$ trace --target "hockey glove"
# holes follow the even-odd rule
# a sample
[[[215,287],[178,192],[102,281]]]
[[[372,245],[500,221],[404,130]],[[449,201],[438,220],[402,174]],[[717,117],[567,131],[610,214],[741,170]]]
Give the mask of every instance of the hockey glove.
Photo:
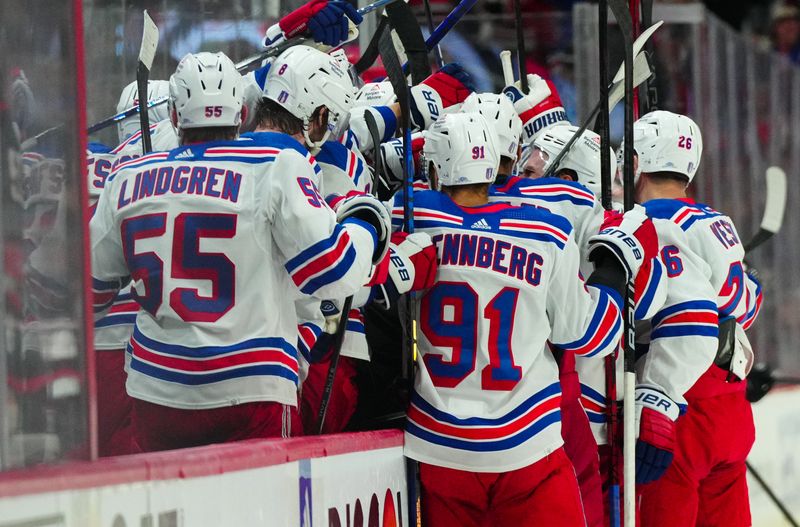
[[[514,104],[515,109],[523,123],[522,145],[529,145],[536,139],[541,132],[550,127],[559,123],[569,125],[564,108],[554,84],[550,81],[533,74],[528,74],[528,82],[529,90],[527,94],[523,94],[518,82],[513,85],[505,87],[503,92]]]
[[[308,33],[315,42],[325,44],[329,46],[337,46],[348,38],[350,21],[357,25],[364,19],[351,4],[342,0],[312,0],[282,18],[279,22],[268,29],[263,42],[265,46],[271,45],[282,37],[288,39]]]
[[[656,256],[658,251],[658,238],[652,221],[646,216],[643,207],[637,206],[622,215],[613,215],[604,222],[599,233],[592,236],[588,239],[589,249],[589,260],[595,262],[608,252],[616,258],[625,272],[627,281],[634,279],[643,263],[650,260]]]
[[[384,143],[380,146],[383,159],[388,188],[395,188],[403,184],[404,180],[403,173],[403,162],[404,158],[403,139],[393,139]],[[412,179],[417,180],[417,175],[416,168],[420,166],[420,157],[424,144],[424,138],[421,132],[412,133],[412,155],[413,165],[411,168],[414,174]]]
[[[376,235],[376,245],[373,255],[372,263],[376,264],[382,261],[388,252],[388,247],[391,230],[391,218],[387,210],[382,203],[368,194],[352,191],[345,196],[337,195],[330,195],[326,200],[331,207],[336,213],[338,221],[343,224],[347,224],[349,218],[369,224],[374,230]]]
[[[410,291],[418,291],[432,287],[437,269],[437,253],[436,248],[428,234],[420,232],[409,234],[402,232],[396,232],[392,234],[389,252],[389,261],[388,280],[378,288],[377,300],[387,309],[402,295]]]
[[[418,85],[410,88],[411,99],[410,104],[412,123],[418,129],[426,129],[444,113],[457,111],[461,104],[475,89],[471,76],[459,63],[451,63],[444,66],[438,71],[424,80]]]
[[[636,484],[645,484],[658,480],[668,468],[673,459],[676,439],[675,422],[680,414],[679,406],[668,397],[653,387],[646,385],[637,385],[635,392],[636,424],[637,433],[636,454]]]

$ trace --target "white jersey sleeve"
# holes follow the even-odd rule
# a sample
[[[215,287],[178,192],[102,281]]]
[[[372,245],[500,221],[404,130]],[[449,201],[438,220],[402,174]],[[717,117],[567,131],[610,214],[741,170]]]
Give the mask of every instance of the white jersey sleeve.
[[[389,106],[377,106],[375,107],[357,107],[352,110],[350,116],[350,130],[354,137],[356,145],[361,152],[370,154],[374,147],[373,141],[365,120],[365,113],[370,112],[375,119],[378,133],[382,142],[386,141],[393,137],[397,129],[397,117]]]
[[[366,281],[372,266],[371,258],[376,244],[376,234],[373,228],[364,222],[354,219],[348,219],[341,224],[337,224],[335,214],[320,195],[306,159],[296,151],[285,150],[275,159],[275,174],[295,174],[291,176],[270,178],[264,191],[264,217],[275,226],[273,233],[275,242],[286,259],[285,267],[298,289],[303,293],[320,299],[345,297],[355,293]]]
[[[602,356],[612,353],[617,349],[622,333],[621,309],[622,299],[617,292],[607,287],[585,284],[577,271],[581,260],[579,250],[571,238],[567,243],[555,268],[554,275],[548,293],[547,312],[552,328],[550,340],[553,345],[585,357]]]
[[[346,195],[349,191],[356,191],[370,194],[373,187],[373,177],[371,169],[358,149],[351,149],[336,141],[327,141],[322,147],[315,157],[322,171],[321,184],[320,190],[322,195],[327,196],[334,194]]]
[[[661,259],[668,277],[666,302],[651,320],[651,330],[649,334],[649,347],[644,340],[646,352],[637,362],[638,382],[659,387],[667,395],[680,404],[685,404],[684,395],[711,365],[716,354],[718,341],[718,318],[714,291],[709,281],[710,270],[707,264],[692,250],[684,233],[672,222],[654,217],[653,221],[659,237]]]

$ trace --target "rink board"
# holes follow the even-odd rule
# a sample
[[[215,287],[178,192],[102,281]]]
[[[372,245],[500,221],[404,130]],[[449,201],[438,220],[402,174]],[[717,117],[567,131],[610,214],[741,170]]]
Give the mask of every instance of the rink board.
[[[800,388],[783,388],[774,390],[752,406],[756,427],[756,441],[749,457],[749,461],[793,514],[796,519],[800,520]],[[788,524],[756,480],[749,476],[748,482],[753,523],[753,527],[780,527]]]
[[[75,527],[284,526],[407,526],[406,476],[402,450],[402,433],[396,430],[283,440],[257,441],[108,459],[93,463],[79,463],[0,475],[0,527]]]

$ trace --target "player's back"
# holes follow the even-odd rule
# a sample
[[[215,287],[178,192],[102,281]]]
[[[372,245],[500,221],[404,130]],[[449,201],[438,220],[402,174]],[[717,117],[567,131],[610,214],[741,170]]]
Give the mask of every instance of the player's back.
[[[420,298],[418,344],[422,363],[408,415],[406,448],[415,459],[467,470],[488,471],[512,470],[536,461],[561,445],[559,404],[560,394],[556,362],[545,346],[552,330],[559,335],[560,307],[567,309],[572,297],[552,290],[567,282],[558,274],[566,269],[577,280],[578,255],[569,223],[563,218],[533,207],[518,207],[500,202],[477,207],[460,207],[441,192],[429,191],[414,193],[414,229],[429,233],[437,246],[439,263],[435,285]],[[392,214],[396,221],[403,217],[398,197]],[[555,297],[562,297],[564,306],[554,306]]]
[[[574,228],[576,242],[580,250],[585,253],[588,247],[587,241],[590,236],[598,232],[604,219],[604,210],[592,192],[579,183],[556,178],[545,178],[533,179],[517,177],[510,177],[501,185],[491,186],[490,202],[506,202],[516,205],[530,205],[542,208],[567,219]],[[588,273],[592,268],[585,259],[583,269]]]
[[[720,317],[734,316],[746,329],[754,320],[761,302],[761,286],[743,271],[744,249],[737,231],[731,218],[702,203],[697,203],[689,199],[658,199],[649,201],[646,205],[649,216],[667,219],[679,227],[685,234],[691,248],[710,268],[709,280],[717,295],[717,304]]]
[[[118,228],[126,264],[132,278],[133,296],[141,307],[128,349],[130,356],[128,391],[134,397],[173,407],[208,408],[265,399],[294,405],[297,377],[295,300],[298,296],[292,278],[308,292],[324,265],[304,270],[307,257],[281,254],[274,239],[303,229],[303,219],[288,198],[287,185],[301,186],[301,198],[318,207],[323,206],[316,190],[313,162],[298,142],[283,134],[262,134],[248,139],[183,146],[168,152],[155,153],[121,164],[109,178],[102,199],[108,202],[97,210],[112,217],[97,219],[108,232]],[[291,273],[308,273],[305,281]]]

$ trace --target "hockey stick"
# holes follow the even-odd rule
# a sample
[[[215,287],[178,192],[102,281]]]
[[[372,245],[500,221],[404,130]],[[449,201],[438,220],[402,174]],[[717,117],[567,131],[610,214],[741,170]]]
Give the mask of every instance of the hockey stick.
[[[152,151],[152,147],[149,120],[149,112],[145,110],[148,102],[148,89],[149,77],[158,44],[159,36],[159,30],[145,9],[143,15],[144,20],[143,27],[143,32],[137,67],[136,79],[138,94],[138,100],[139,118],[142,136],[142,148],[145,155]]]
[[[295,45],[302,44],[307,40],[303,37],[297,37],[292,39],[279,42],[274,44],[265,50],[257,54],[248,57],[236,63],[237,72],[246,73],[252,65],[260,63],[269,58],[277,56],[287,49]],[[134,115],[140,112],[139,104],[125,110],[100,121],[92,125],[87,128],[87,133],[92,134]],[[379,0],[358,10],[359,14],[364,15],[398,0]],[[165,96],[147,102],[147,109],[167,103],[169,96]]]
[[[643,115],[657,109],[658,98],[657,97],[655,64],[652,43],[648,42],[645,48],[646,53],[653,65],[654,72],[652,77],[646,83],[643,89],[644,96],[640,98],[640,113]],[[652,24],[653,0],[640,0],[640,6],[642,27],[650,27]]]
[[[434,28],[433,19],[429,0],[424,0],[423,3],[429,31],[432,35]],[[439,68],[443,67],[444,63],[442,55],[440,46],[437,44],[433,49],[437,66]]]
[[[514,84],[514,76],[512,63],[511,58],[511,52],[508,50],[504,50],[500,52],[500,57],[502,70],[504,81],[504,86],[509,86]]]
[[[548,167],[544,177],[549,177],[555,174],[561,161],[567,155],[574,144],[582,135],[592,121],[594,121],[600,111],[602,101],[598,100],[598,102],[579,128],[562,149],[552,162],[548,164]],[[634,85],[637,86],[647,78],[650,74],[650,68],[645,55],[641,54],[636,57],[634,68]],[[622,99],[624,88],[624,75],[620,82],[612,83],[609,88],[609,93],[608,104],[611,111]]]
[[[633,44],[633,50],[637,51],[633,67],[633,79],[634,87],[638,86],[652,74],[646,55],[639,52],[649,38],[664,22],[660,21],[644,32]],[[581,126],[549,166],[545,176],[552,176],[557,169],[560,162],[583,133],[600,112],[602,101],[598,101],[590,114],[584,121]],[[618,70],[612,83],[609,87],[609,113],[624,96],[625,81],[626,75],[624,62]]]
[[[600,96],[598,119],[601,153],[601,204],[605,210],[610,210],[612,205],[611,201],[610,144],[609,116],[610,112],[608,76],[608,11],[607,0],[598,0],[599,66]],[[609,448],[608,495],[609,527],[620,527],[619,495],[619,480],[616,468],[618,464],[617,437],[618,408],[617,403],[617,376],[616,371],[617,351],[604,359],[607,422],[606,429],[606,441]],[[591,122],[591,116],[585,123]]]
[[[624,335],[623,339],[624,359],[623,430],[623,482],[624,526],[636,526],[635,487],[635,444],[636,440],[634,399],[636,382],[634,341],[635,337],[633,276],[627,283],[624,314]],[[634,207],[633,139],[634,61],[633,47],[634,43],[633,26],[626,0],[608,0],[609,5],[617,21],[624,43],[624,106],[625,110],[624,131],[624,165],[623,169],[624,195],[624,208],[627,212]]]
[[[520,4],[521,0],[514,0],[515,22],[516,27],[517,53],[518,68],[521,90],[523,94],[528,94],[527,68],[527,59],[524,40],[524,35],[522,21],[521,8]]]
[[[754,249],[767,241],[781,229],[783,220],[787,196],[786,189],[786,176],[785,172],[781,167],[773,166],[766,169],[766,198],[764,212],[758,232],[744,246],[745,252],[748,253]]]
[[[353,300],[353,295],[346,298],[342,307],[340,319],[335,332],[332,344],[332,353],[329,368],[327,374],[317,418],[318,425],[317,434],[322,434],[327,411],[329,404],[338,365],[347,324]]]
[[[438,46],[441,41],[447,34],[477,2],[477,0],[461,0],[459,3],[436,28],[431,34],[425,42],[426,47],[428,51],[432,50],[435,46]],[[402,72],[407,73],[408,69],[407,63],[402,66]]]
[[[787,507],[781,501],[771,488],[761,476],[746,459],[745,464],[747,469],[761,486],[776,506],[784,516],[787,522],[793,527],[800,527],[797,521],[793,517]]]
[[[391,27],[398,38],[405,54],[408,59],[409,71],[412,85],[419,84],[432,73],[428,54],[432,48],[427,46],[426,42],[417,18],[407,3],[399,2],[387,7],[386,14],[389,19]],[[379,39],[379,50],[381,41]]]
[[[389,79],[395,92],[400,109],[400,126],[402,130],[404,154],[403,172],[404,190],[403,194],[404,230],[411,235],[414,231],[413,196],[413,157],[411,141],[410,100],[409,88],[393,42],[388,33],[384,33],[379,43],[380,54]],[[403,378],[407,380],[409,395],[413,387],[413,375],[416,358],[416,343],[415,296],[413,292],[408,292],[403,324],[404,329],[401,368]],[[407,471],[411,474],[409,478],[408,500],[409,508],[409,526],[417,525],[418,513],[419,479],[418,463],[408,457]]]

